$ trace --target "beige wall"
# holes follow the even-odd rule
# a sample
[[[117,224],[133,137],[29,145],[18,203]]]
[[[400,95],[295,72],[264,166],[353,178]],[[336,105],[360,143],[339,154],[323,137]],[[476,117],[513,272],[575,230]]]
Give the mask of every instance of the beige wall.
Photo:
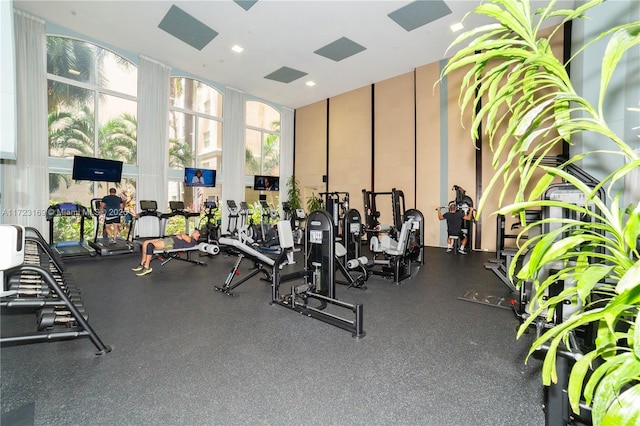
[[[471,111],[465,111],[463,118],[457,104],[464,71],[451,73],[441,84],[437,84],[440,74],[441,62],[422,66],[408,73],[333,97],[327,101],[319,102],[296,110],[295,173],[307,195],[310,191],[323,192],[325,187],[321,177],[326,173],[330,191],[350,192],[351,206],[364,215],[361,192],[362,188],[384,193],[394,188],[404,191],[407,209],[416,207],[425,217],[425,246],[439,246],[446,244],[445,225],[437,220],[435,208],[455,198],[453,184],[463,187],[477,206],[482,193],[494,174],[492,167],[492,152],[486,139],[482,141],[481,151],[477,150],[471,134]],[[495,251],[496,220],[494,213],[498,206],[498,192],[493,191],[477,224],[474,240],[482,250]],[[391,205],[381,196],[378,205],[383,223],[391,223]],[[562,53],[562,34],[557,34],[552,46],[559,58]],[[508,217],[507,230],[514,220]],[[516,189],[509,189],[511,196]],[[480,160],[476,166],[476,155]]]
[[[327,150],[327,101],[321,101],[296,110],[295,147],[294,173],[300,185],[303,204],[307,205],[306,200],[314,193],[322,192],[326,189],[321,177],[326,174]]]
[[[374,84],[375,95],[374,116],[374,188],[367,188],[376,192],[390,192],[393,188],[403,191],[405,198],[406,208],[413,208],[415,204],[415,130],[414,73],[412,72]],[[383,197],[377,207],[381,214],[379,221],[385,224],[393,224],[391,198]]]
[[[416,114],[417,118],[416,129],[416,155],[418,160],[416,167],[416,208],[422,212],[425,217],[425,244],[431,246],[438,246],[442,226],[436,215],[435,208],[441,204],[440,183],[433,178],[441,175],[441,137],[440,126],[433,123],[439,123],[441,118],[440,109],[440,85],[433,86],[439,79],[439,63],[434,63],[416,69]]]
[[[372,89],[371,85],[365,87],[340,95],[330,99],[329,110],[329,191],[346,192],[350,194],[350,207],[356,209],[363,215],[363,203],[362,190],[371,187],[372,129],[371,123],[372,109],[371,105]]]

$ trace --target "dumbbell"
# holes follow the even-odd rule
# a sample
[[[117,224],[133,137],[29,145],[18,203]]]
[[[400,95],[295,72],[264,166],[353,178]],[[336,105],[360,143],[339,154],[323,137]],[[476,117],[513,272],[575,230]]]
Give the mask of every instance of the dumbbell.
[[[44,289],[30,289],[14,288],[10,288],[10,291],[15,291],[17,296],[17,297],[32,296],[30,297],[44,298],[50,296],[50,292],[48,288],[43,290]]]
[[[58,306],[54,307],[49,307],[41,308],[37,313],[38,323],[42,317],[46,315],[51,315],[53,314],[57,316],[71,316],[72,314],[68,306]],[[74,305],[79,312],[83,315],[85,314],[85,306],[81,303],[77,303],[79,304],[74,303]]]
[[[219,246],[215,244],[211,244],[203,242],[199,244],[199,251],[204,252],[211,255],[215,255],[219,254],[220,250]]]
[[[9,286],[9,290],[14,290],[18,291],[23,290],[38,290],[50,292],[50,291],[49,287],[45,285],[31,284],[15,283],[11,283]]]
[[[38,331],[42,331],[55,326],[56,325],[64,325],[67,327],[72,327],[76,325],[76,318],[70,315],[58,315],[55,313],[49,314],[44,314],[38,318],[38,322],[37,327]],[[81,314],[86,321],[88,318],[87,314]]]

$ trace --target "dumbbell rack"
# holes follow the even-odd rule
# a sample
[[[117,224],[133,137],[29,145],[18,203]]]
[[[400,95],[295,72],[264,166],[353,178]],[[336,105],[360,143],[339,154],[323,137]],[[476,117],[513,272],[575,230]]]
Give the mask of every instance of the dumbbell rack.
[[[73,287],[72,279],[68,272],[64,272],[62,261],[54,253],[38,232],[32,228],[28,228],[35,236],[27,236],[25,247],[29,252],[25,257],[25,263],[4,272],[3,287],[5,294],[0,301],[1,309],[13,308],[26,309],[32,308],[36,310],[37,324],[37,332],[0,337],[0,345],[36,343],[88,337],[98,350],[95,354],[100,355],[110,352],[111,348],[103,343],[89,324],[87,320],[78,290]]]

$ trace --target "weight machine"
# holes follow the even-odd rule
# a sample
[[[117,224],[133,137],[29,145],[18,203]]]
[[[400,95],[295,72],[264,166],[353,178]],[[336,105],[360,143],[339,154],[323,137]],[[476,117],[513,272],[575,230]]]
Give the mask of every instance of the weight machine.
[[[389,232],[391,237],[395,238],[397,233],[401,228],[405,210],[405,200],[403,191],[394,188],[389,192],[373,192],[362,189],[364,205],[365,229],[367,237],[367,241],[371,241],[371,237],[376,236],[381,232]],[[390,196],[392,209],[393,221],[392,225],[384,225],[379,222],[380,214],[378,207],[377,196]]]
[[[349,192],[322,192],[318,194],[322,199],[325,210],[330,213],[335,229],[334,234],[339,238],[344,236],[344,229],[343,227],[346,214],[349,210]]]
[[[424,217],[420,211],[415,209],[409,209],[405,213],[398,240],[393,239],[390,235],[379,236],[372,236],[370,242],[370,249],[374,256],[373,261],[368,263],[367,267],[373,274],[391,278],[396,285],[413,275],[413,268],[414,264],[419,267],[424,264],[423,242],[424,238]]]
[[[278,267],[273,269],[272,294],[272,304],[283,306],[308,316],[352,332],[352,337],[359,338],[366,336],[363,327],[363,305],[346,303],[335,298],[335,278],[336,264],[334,225],[331,215],[322,209],[311,213],[308,218],[305,229],[305,252],[306,266],[305,283],[296,287],[292,286],[288,294],[280,294],[280,272]],[[354,314],[354,320],[344,318],[327,310],[329,305],[348,310]],[[312,301],[317,306],[310,306]]]
[[[590,323],[574,331],[569,337],[570,343],[558,348],[556,362],[557,382],[545,388],[544,399],[545,425],[591,424],[591,409],[584,402],[580,402],[580,409],[577,413],[572,411],[567,397],[568,379],[572,366],[581,356],[584,349],[592,348],[595,344],[595,339],[598,324]],[[551,202],[542,208],[539,227],[541,232],[545,234],[560,229],[561,223],[545,220],[553,218],[564,218],[576,221],[595,220],[600,214],[594,204],[586,198],[586,194],[570,183],[564,182],[550,185],[542,195],[542,199]],[[522,323],[526,320],[539,308],[532,303],[532,296],[537,290],[537,284],[551,278],[556,280],[546,288],[543,298],[547,300],[559,296],[567,287],[574,287],[578,284],[571,276],[561,277],[557,274],[565,266],[561,259],[547,263],[540,271],[536,279],[522,282],[513,302],[514,311]],[[565,321],[575,312],[582,308],[581,299],[573,300],[568,298],[556,304],[552,313],[543,310],[533,322],[538,337],[547,330]],[[600,182],[574,164],[566,164],[563,169],[591,188],[596,188]],[[595,214],[578,217],[577,212],[571,209],[565,209],[553,204],[554,200],[582,207]],[[567,160],[561,157],[544,157],[541,164],[562,165]],[[538,348],[537,354],[544,354],[551,348],[547,345]],[[597,197],[604,201],[604,189],[598,188]],[[595,293],[589,296],[590,302],[597,304],[597,297]],[[531,252],[524,254],[523,262],[527,262]],[[568,265],[576,261],[568,259]],[[567,237],[569,229],[562,235]]]

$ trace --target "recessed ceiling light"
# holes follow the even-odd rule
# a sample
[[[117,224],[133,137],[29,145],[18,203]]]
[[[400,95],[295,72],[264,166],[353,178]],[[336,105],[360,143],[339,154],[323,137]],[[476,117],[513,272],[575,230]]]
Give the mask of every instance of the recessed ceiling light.
[[[234,45],[231,49],[233,51],[237,53],[239,53],[243,52],[244,48],[238,45]]]
[[[310,87],[312,87],[316,85],[317,84],[313,81],[309,81],[305,83],[307,84],[306,85]]]
[[[462,30],[463,28],[464,30],[464,26],[462,23],[458,22],[450,26],[450,27],[453,32],[457,32]]]

